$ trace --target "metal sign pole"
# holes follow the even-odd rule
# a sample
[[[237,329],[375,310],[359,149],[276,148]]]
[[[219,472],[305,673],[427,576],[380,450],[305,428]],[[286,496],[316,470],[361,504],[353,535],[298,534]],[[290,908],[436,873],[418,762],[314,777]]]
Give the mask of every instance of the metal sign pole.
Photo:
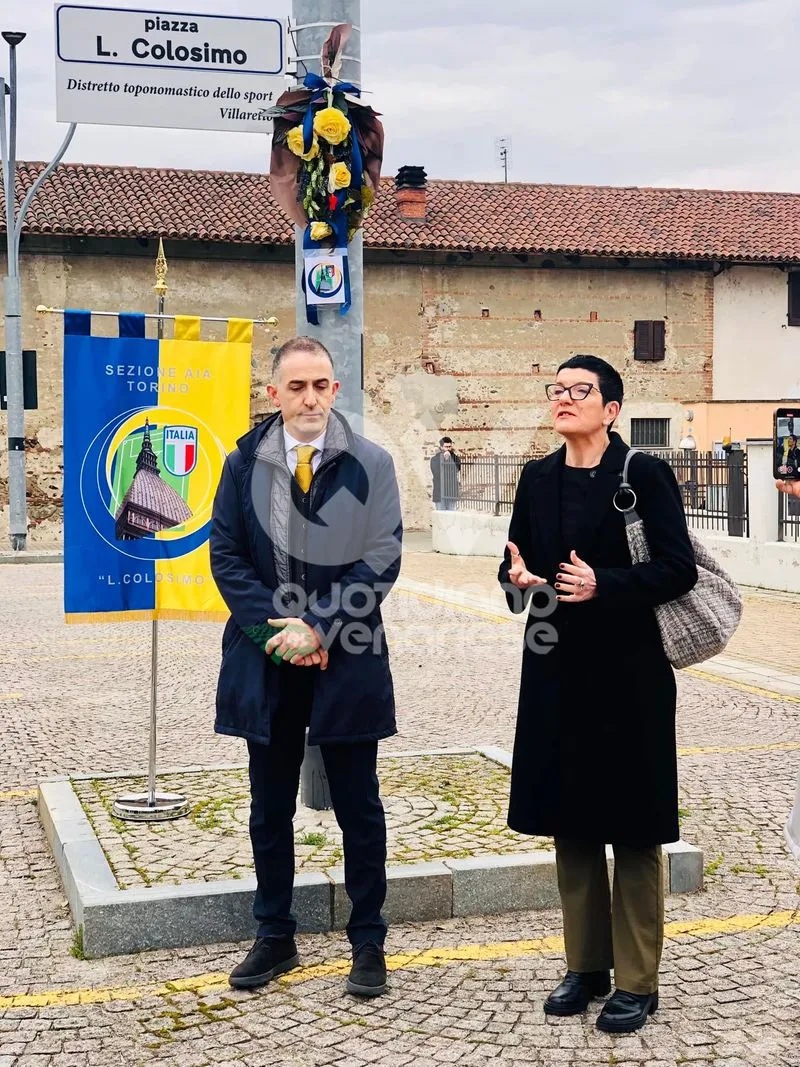
[[[22,226],[29,207],[41,185],[64,155],[76,131],[76,123],[71,124],[61,146],[53,159],[33,183],[18,212],[16,208],[17,61],[16,48],[27,36],[22,32],[3,31],[2,36],[9,47],[9,83],[0,77],[0,156],[2,156],[6,219],[7,267],[4,283],[4,299],[8,426],[9,533],[12,551],[24,551],[27,546],[27,519],[21,302],[21,284],[19,270],[19,251]],[[8,123],[6,119],[6,95],[8,95]]]
[[[190,804],[186,797],[180,794],[158,793],[156,789],[158,649],[158,621],[153,619],[151,627],[150,733],[148,771],[148,793],[123,796],[114,801],[114,812],[120,818],[132,821],[149,822],[162,821],[180,818],[189,813]],[[156,279],[155,290],[158,296],[157,338],[163,340],[165,296],[168,288],[166,281],[167,265],[162,243],[160,238],[158,256],[156,262]]]
[[[358,433],[363,432],[364,397],[363,390],[363,246],[361,233],[355,235],[349,246],[349,267],[352,290],[352,305],[347,315],[342,317],[333,310],[325,310],[320,316],[319,326],[308,325],[301,285],[304,270],[303,231],[296,226],[296,311],[297,333],[317,338],[331,352],[342,387],[337,405]],[[293,21],[298,56],[297,77],[301,84],[306,71],[321,73],[320,56],[323,44],[336,24],[349,22],[355,27],[346,48],[340,79],[361,85],[360,0],[341,0],[333,6],[328,0],[293,0]],[[308,745],[307,741],[301,771],[301,803],[314,810],[327,810],[333,807],[320,747]]]

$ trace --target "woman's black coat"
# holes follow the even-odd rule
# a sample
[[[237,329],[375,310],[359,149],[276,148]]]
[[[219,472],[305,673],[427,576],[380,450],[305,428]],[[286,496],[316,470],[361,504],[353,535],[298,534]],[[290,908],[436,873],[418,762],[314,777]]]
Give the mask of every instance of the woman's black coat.
[[[571,548],[596,572],[598,596],[589,602],[555,605],[553,591],[542,587],[533,596],[526,630],[512,775],[509,826],[521,833],[640,845],[674,841],[679,838],[675,725],[676,693],[674,673],[664,653],[653,607],[681,596],[695,586],[697,573],[680,494],[672,470],[665,461],[645,453],[634,455],[628,470],[651,549],[652,562],[632,566],[622,516],[613,505],[628,447],[615,432],[590,485],[578,545],[563,545],[561,533],[561,486],[566,448],[526,465],[520,477],[509,532],[529,570],[553,583]],[[499,572],[511,610],[523,611],[523,596],[506,582],[511,557],[507,551]],[[552,624],[556,633],[535,635],[535,625]]]

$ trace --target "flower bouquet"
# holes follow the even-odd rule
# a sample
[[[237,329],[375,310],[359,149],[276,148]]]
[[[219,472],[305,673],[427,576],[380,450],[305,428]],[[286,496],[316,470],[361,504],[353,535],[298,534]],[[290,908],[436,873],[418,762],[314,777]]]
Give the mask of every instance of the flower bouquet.
[[[323,46],[321,60],[323,75],[307,74],[302,88],[283,93],[269,114],[273,119],[273,137],[270,176],[271,191],[277,202],[291,219],[304,228],[304,246],[307,251],[324,247],[335,249],[346,258],[346,246],[362,225],[373,201],[379,180],[383,151],[383,129],[376,112],[360,101],[360,89],[351,83],[338,81],[345,45],[353,28],[346,24],[335,27]],[[349,306],[347,293],[342,293],[343,314]]]

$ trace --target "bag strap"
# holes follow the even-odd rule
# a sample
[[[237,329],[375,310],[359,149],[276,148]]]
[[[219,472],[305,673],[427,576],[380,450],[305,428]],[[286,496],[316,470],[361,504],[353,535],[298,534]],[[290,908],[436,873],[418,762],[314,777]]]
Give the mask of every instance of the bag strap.
[[[625,515],[626,524],[631,524],[641,520],[636,510],[637,495],[629,480],[629,468],[633,455],[641,450],[629,447],[625,460],[623,469],[620,476],[620,484],[614,495],[613,500],[614,507]],[[616,499],[622,492],[632,500],[627,506],[621,506]]]

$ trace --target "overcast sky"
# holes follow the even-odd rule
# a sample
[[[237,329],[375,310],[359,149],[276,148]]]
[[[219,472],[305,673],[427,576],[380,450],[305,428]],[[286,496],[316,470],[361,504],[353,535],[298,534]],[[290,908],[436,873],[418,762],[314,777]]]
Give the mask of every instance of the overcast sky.
[[[800,191],[800,79],[797,75],[800,40],[797,0],[720,0],[481,0],[362,0],[364,83],[374,93],[368,98],[383,115],[387,138],[384,173],[391,174],[402,164],[421,164],[436,178],[501,180],[494,139],[504,134],[512,139],[511,180],[538,182],[678,186]],[[66,157],[73,161],[189,168],[265,170],[268,140],[260,135],[81,126]],[[53,5],[49,0],[7,0],[0,28],[25,30],[30,35],[18,50],[20,87],[19,158],[49,159],[65,133],[55,120]],[[280,17],[290,13],[290,0],[163,0],[145,3],[110,0],[107,6]],[[0,69],[6,70],[5,46],[1,46]]]

